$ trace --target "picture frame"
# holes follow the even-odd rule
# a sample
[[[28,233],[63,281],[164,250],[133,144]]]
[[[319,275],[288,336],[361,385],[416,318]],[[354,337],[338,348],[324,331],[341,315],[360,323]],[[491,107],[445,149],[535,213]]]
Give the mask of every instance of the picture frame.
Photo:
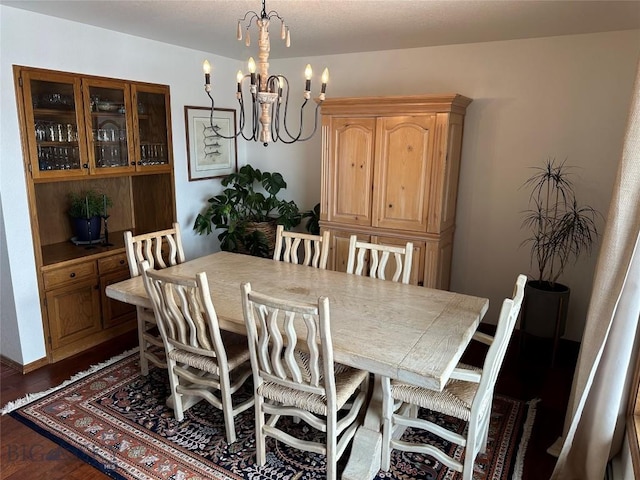
[[[189,181],[195,181],[223,177],[237,171],[237,148],[236,113],[235,109],[214,108],[213,122],[214,128],[219,127],[215,132],[211,128],[211,107],[184,106],[187,143],[187,153]],[[216,135],[216,131],[225,136]],[[223,138],[232,136],[234,138]]]

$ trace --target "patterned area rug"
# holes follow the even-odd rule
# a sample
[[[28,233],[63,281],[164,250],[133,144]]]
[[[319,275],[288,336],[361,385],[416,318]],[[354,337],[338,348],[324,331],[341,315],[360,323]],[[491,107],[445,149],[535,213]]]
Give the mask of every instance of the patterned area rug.
[[[203,401],[186,411],[184,421],[179,423],[174,420],[173,413],[164,403],[168,393],[168,379],[164,371],[153,368],[147,377],[140,376],[136,352],[128,352],[122,356],[76,376],[61,386],[8,405],[2,410],[62,446],[111,477],[118,479],[234,479],[307,480],[325,478],[324,456],[298,451],[272,439],[267,444],[267,465],[259,468],[254,465],[255,447],[253,409],[246,410],[236,421],[238,441],[228,446],[224,439],[224,424],[221,412]],[[474,479],[502,480],[519,478],[529,433],[535,414],[535,402],[527,403],[497,395],[493,404],[487,452],[476,460]],[[457,480],[460,475],[448,469],[430,456],[393,451],[391,471],[378,473],[377,479],[417,479]],[[465,422],[423,409],[420,415],[457,432],[464,431]],[[460,448],[434,436],[429,441],[460,457]],[[288,425],[298,435],[309,437],[313,432],[302,422]],[[407,429],[404,436],[424,440],[426,433]]]

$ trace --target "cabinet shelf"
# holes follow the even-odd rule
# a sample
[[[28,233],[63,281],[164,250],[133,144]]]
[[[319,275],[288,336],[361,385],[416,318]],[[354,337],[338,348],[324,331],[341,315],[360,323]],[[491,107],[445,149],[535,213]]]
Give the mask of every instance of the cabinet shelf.
[[[34,108],[33,110],[34,116],[41,116],[60,117],[58,116],[75,117],[75,110],[73,109],[68,110],[58,109],[50,109]]]
[[[89,245],[74,245],[71,240],[43,246],[42,251],[43,266],[42,270],[46,271],[48,266],[58,266],[62,263],[73,262],[71,261],[82,259],[82,260],[103,257],[120,251],[124,251],[124,231],[109,231],[109,242],[113,244],[112,246],[107,246],[101,243],[96,242],[88,249]]]

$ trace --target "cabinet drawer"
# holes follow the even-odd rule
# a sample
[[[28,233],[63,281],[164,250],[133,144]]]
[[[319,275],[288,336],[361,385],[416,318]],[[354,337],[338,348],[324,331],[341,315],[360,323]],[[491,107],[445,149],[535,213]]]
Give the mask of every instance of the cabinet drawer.
[[[120,270],[128,270],[128,265],[126,256],[125,252],[120,254],[114,255],[107,257],[98,259],[98,270],[101,276],[102,275],[109,272]]]
[[[46,290],[71,282],[97,275],[97,269],[96,262],[92,261],[93,262],[86,262],[49,271],[43,273],[44,285]]]

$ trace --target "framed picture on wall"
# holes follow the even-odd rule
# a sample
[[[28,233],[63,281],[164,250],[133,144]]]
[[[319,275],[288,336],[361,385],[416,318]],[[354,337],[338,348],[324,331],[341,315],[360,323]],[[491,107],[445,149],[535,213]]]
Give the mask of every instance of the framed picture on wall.
[[[235,109],[214,108],[213,121],[211,123],[211,107],[184,106],[187,141],[187,153],[189,181],[193,181],[221,177],[237,171],[236,117]]]

